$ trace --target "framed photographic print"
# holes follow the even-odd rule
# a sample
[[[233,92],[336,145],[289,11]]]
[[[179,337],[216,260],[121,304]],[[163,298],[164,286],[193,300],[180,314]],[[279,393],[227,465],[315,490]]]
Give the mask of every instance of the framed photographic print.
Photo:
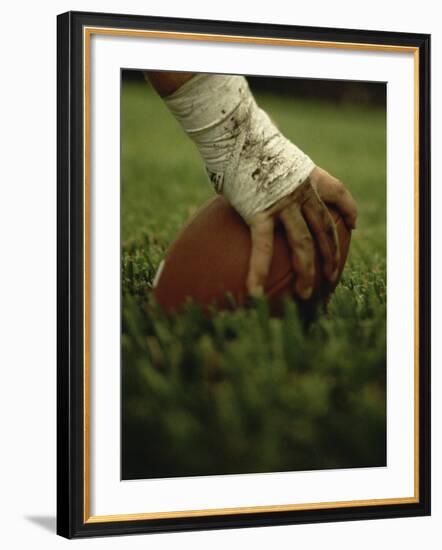
[[[430,514],[430,43],[429,35],[71,12],[58,16],[58,509],[58,533],[67,538],[426,515]]]

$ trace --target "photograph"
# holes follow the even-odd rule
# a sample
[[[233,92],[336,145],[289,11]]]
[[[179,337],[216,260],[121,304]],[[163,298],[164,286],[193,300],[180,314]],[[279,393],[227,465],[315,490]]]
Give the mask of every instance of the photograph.
[[[334,469],[386,467],[387,460],[386,435],[386,153],[386,83],[121,69],[121,343],[122,407],[121,474],[122,480]]]
[[[57,77],[57,280],[58,284],[57,485],[57,532],[66,538],[418,516],[430,514],[430,126],[429,122],[430,38],[427,34],[79,12],[68,12],[58,16]]]

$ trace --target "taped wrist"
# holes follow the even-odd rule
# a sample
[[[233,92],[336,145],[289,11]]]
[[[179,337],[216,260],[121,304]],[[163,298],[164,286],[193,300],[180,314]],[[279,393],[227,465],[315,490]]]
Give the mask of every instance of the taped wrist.
[[[246,221],[255,214],[264,210],[292,192],[308,177],[315,165],[309,157],[282,135],[266,113],[258,107],[245,78],[241,76],[200,74],[193,77],[172,94],[164,98],[169,109],[195,144],[204,160],[208,176],[217,193],[223,194]]]

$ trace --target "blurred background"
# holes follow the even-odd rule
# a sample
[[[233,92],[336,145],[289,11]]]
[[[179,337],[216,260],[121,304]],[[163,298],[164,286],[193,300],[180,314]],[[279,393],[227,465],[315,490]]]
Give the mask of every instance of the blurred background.
[[[346,183],[359,205],[359,219],[342,279],[326,311],[306,327],[294,303],[287,302],[283,319],[271,318],[265,298],[246,311],[223,312],[210,319],[191,303],[184,313],[165,316],[151,297],[152,279],[172,240],[189,216],[213,194],[198,152],[139,71],[123,71],[121,104],[122,348],[122,479],[384,466],[386,461],[386,84],[277,78],[247,77],[259,105],[269,113],[282,132],[322,167]]]
[[[255,76],[247,76],[248,81],[253,90],[258,93],[268,93],[291,97],[304,98],[308,100],[319,100],[334,104],[355,103],[378,106],[384,109],[386,98],[386,87],[385,83],[350,81],[344,81],[313,79],[305,79]],[[146,82],[140,70],[122,70],[122,80],[123,84],[135,83],[142,84]]]

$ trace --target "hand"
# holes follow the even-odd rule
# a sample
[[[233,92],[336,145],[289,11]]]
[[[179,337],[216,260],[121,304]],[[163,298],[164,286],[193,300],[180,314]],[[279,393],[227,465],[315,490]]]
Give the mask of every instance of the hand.
[[[314,255],[315,253],[314,240],[316,240],[323,259],[324,275],[332,284],[337,278],[340,255],[339,244],[334,223],[325,203],[335,206],[341,214],[346,225],[350,230],[355,228],[357,216],[357,204],[344,184],[317,166],[307,179],[291,194],[278,201],[268,209],[254,215],[249,221],[252,243],[247,286],[249,293],[256,296],[262,295],[272,260],[275,221],[279,220],[284,224],[292,254],[292,266],[296,275],[295,294],[304,301],[312,296],[315,273]]]

